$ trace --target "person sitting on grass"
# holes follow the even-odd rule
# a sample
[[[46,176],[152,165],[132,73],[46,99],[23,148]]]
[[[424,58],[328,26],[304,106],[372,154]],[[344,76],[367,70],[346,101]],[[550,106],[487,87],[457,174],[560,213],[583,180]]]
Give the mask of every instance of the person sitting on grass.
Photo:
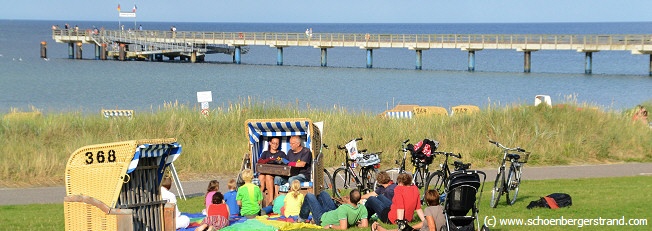
[[[394,190],[397,185],[390,178],[389,174],[384,171],[377,173],[376,179],[379,186],[378,186],[376,190],[363,195],[362,194],[362,199],[366,199],[365,206],[367,208],[369,219],[374,214],[382,211],[387,208],[390,208],[394,194]]]
[[[215,192],[212,197],[211,204],[207,209],[207,216],[202,221],[200,225],[194,231],[205,231],[218,230],[225,227],[229,225],[229,208],[224,202],[224,196],[219,192]]]
[[[313,220],[314,224],[320,225],[325,229],[332,229],[345,230],[349,227],[355,226],[360,227],[368,227],[367,211],[365,207],[357,204],[361,198],[360,193],[356,188],[349,193],[349,197],[342,197],[342,203],[338,208],[335,204],[333,200],[327,192],[323,191],[319,194],[319,199],[313,194],[309,193],[305,196],[305,200],[302,206],[299,216],[300,220],[306,220],[310,212],[312,212]]]
[[[405,230],[435,231],[441,230],[446,223],[445,217],[443,213],[443,208],[440,204],[440,196],[436,190],[428,190],[425,194],[425,199],[428,205],[424,213],[425,218],[425,222],[421,222],[411,227],[407,225]],[[383,228],[379,223],[375,222],[371,226],[373,231],[386,231],[387,229]]]
[[[382,211],[377,213],[379,220],[385,223],[392,224],[398,224],[399,228],[407,226],[407,223],[412,221],[415,210],[421,221],[424,221],[425,219],[421,205],[419,189],[414,185],[412,183],[412,176],[406,173],[402,173],[397,177],[398,185],[394,190],[394,196],[390,208],[386,208]]]
[[[284,199],[284,210],[283,215],[286,217],[294,216],[298,216],[300,212],[302,205],[304,201],[304,195],[300,192],[301,186],[301,182],[298,180],[294,180],[291,185],[291,192]]]
[[[224,198],[225,202],[229,207],[230,215],[233,216],[239,216],[240,212],[240,208],[238,204],[236,199],[237,193],[237,184],[235,179],[230,179],[227,185],[229,191],[224,194]]]
[[[212,198],[215,193],[219,191],[219,181],[217,180],[211,180],[208,185],[207,190],[205,197],[205,211],[202,213],[205,215],[208,208],[213,202]]]
[[[172,179],[168,176],[167,176],[162,179],[161,184],[161,196],[162,200],[167,200],[167,203],[170,203],[175,204],[175,212],[176,216],[175,220],[176,226],[177,229],[184,228],[188,227],[190,223],[190,219],[188,216],[182,215],[181,214],[178,208],[177,203],[176,197],[173,193],[169,191],[171,187],[172,183]]]
[[[245,169],[242,173],[242,178],[245,184],[239,187],[237,191],[236,199],[238,204],[241,208],[240,212],[242,216],[249,218],[253,218],[260,214],[261,208],[262,199],[262,194],[259,187],[253,184],[252,183],[253,175],[253,171],[250,169]]]

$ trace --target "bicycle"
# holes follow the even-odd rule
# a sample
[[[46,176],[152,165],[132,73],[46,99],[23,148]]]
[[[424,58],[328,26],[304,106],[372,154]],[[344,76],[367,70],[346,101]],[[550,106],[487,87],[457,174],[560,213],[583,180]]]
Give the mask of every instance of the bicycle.
[[[443,195],[448,185],[448,181],[451,174],[448,162],[449,162],[449,157],[454,157],[460,160],[462,157],[460,153],[456,154],[451,152],[434,152],[434,155],[445,155],[444,161],[440,165],[440,169],[432,173],[428,179],[427,184],[425,191],[431,189],[435,189],[441,195]],[[453,164],[454,166],[454,171],[459,171],[469,169],[471,164],[470,163],[464,164],[463,162],[455,160]]]
[[[342,190],[354,187],[360,190],[361,193],[364,194],[375,190],[377,173],[380,166],[380,160],[378,156],[381,152],[366,154],[366,149],[361,150],[357,150],[358,154],[358,157],[350,155],[350,150],[338,144],[338,150],[344,150],[345,160],[339,168],[334,171],[332,179],[333,191],[333,196],[339,198],[342,196]],[[363,166],[361,165],[357,174],[355,170],[358,160],[369,160],[369,165]],[[356,142],[362,140],[362,138],[355,138],[348,142]],[[355,186],[351,184],[355,182]]]
[[[503,149],[503,154],[502,162],[498,170],[492,193],[492,198],[490,202],[491,207],[495,209],[502,194],[506,194],[507,203],[512,206],[516,201],[520,185],[523,165],[527,163],[530,153],[519,147],[513,148],[509,148],[495,141],[489,140],[489,142]],[[507,160],[510,164],[509,169],[509,174],[507,180],[505,180],[505,169]],[[522,161],[521,159],[521,154],[526,154]],[[511,198],[510,197],[510,191],[513,191]]]
[[[442,183],[450,173],[447,164],[443,167],[445,174],[441,171],[429,172],[429,165],[432,163],[431,160],[419,159],[412,155],[411,160],[414,167],[412,176],[414,184],[420,189],[423,189],[424,194],[429,189],[437,188],[440,193],[443,188],[444,184]],[[405,165],[407,154],[410,149],[408,146],[409,138],[408,140],[403,141],[400,151],[403,152],[403,157],[400,163],[396,160],[398,167],[386,170],[392,180],[395,180],[399,173],[407,173]],[[451,153],[439,152],[432,152],[433,157],[437,154],[447,154],[445,163],[447,163],[448,156],[455,155]],[[436,150],[437,143],[434,143],[435,147]],[[459,158],[462,156],[458,154]],[[435,181],[431,180],[435,179]]]
[[[420,189],[425,185],[425,181],[429,175],[429,170],[428,172],[429,165],[424,162],[420,161],[413,157],[411,157],[411,161],[414,167],[413,170],[413,174],[406,170],[406,162],[407,154],[409,150],[407,146],[410,139],[406,139],[408,140],[403,141],[401,145],[399,152],[403,152],[403,156],[399,164],[399,160],[394,160],[398,167],[385,170],[385,171],[395,183],[399,173],[406,173],[412,175],[414,184]]]

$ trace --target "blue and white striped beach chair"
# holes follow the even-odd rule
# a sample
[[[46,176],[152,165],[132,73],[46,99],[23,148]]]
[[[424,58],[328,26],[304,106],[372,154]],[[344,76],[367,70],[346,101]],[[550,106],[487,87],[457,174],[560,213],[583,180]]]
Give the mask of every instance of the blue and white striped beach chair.
[[[303,118],[297,119],[255,119],[246,121],[245,126],[250,146],[250,153],[245,158],[244,168],[250,168],[257,172],[255,164],[263,152],[267,149],[269,141],[272,137],[276,137],[280,139],[280,149],[286,153],[290,152],[290,147],[289,140],[291,136],[300,136],[304,142],[303,146],[311,150],[313,159],[312,167],[311,182],[304,182],[301,187],[306,189],[311,193],[320,193],[324,186],[320,184],[313,184],[313,182],[323,182],[323,163],[320,159],[316,159],[321,145],[321,133],[319,129],[311,120]]]

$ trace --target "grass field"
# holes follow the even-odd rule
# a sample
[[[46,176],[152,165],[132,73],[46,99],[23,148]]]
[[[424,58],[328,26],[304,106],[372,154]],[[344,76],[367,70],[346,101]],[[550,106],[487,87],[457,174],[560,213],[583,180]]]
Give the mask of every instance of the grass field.
[[[373,151],[383,151],[382,160],[384,166],[392,166],[399,153],[401,141],[411,139],[413,143],[425,138],[437,139],[440,143],[439,151],[462,153],[463,161],[472,163],[475,168],[498,165],[500,152],[486,141],[490,139],[498,141],[508,146],[520,146],[533,153],[528,164],[534,166],[630,162],[652,162],[652,131],[646,126],[632,122],[628,111],[623,112],[605,111],[571,101],[554,107],[521,105],[493,105],[473,114],[460,114],[452,116],[431,116],[409,119],[389,119],[365,112],[351,112],[339,107],[325,110],[309,109],[299,109],[299,105],[280,105],[247,99],[224,108],[215,108],[208,117],[201,116],[198,109],[183,104],[170,103],[150,112],[136,111],[133,119],[107,119],[97,114],[83,114],[75,112],[44,114],[6,114],[0,122],[0,152],[3,156],[0,160],[0,187],[18,187],[63,185],[64,172],[68,158],[77,149],[88,145],[139,139],[176,138],[183,147],[183,154],[174,164],[182,180],[191,180],[213,175],[235,175],[242,163],[242,154],[249,152],[244,123],[247,119],[308,118],[315,122],[324,121],[323,141],[333,147],[356,137],[364,138],[358,146]],[[339,166],[343,158],[339,155],[325,155],[325,166]],[[652,103],[647,103],[648,109]]]
[[[652,201],[649,193],[652,189],[652,176],[619,177],[615,178],[599,178],[523,181],[517,202],[513,206],[506,205],[504,196],[496,209],[489,208],[493,175],[488,177],[480,203],[479,219],[481,224],[485,223],[489,224],[491,230],[526,230],[530,231],[545,230],[648,230],[652,229],[652,210]],[[0,206],[0,230],[64,230],[63,204],[48,204],[46,205],[30,205]],[[573,206],[556,210],[544,209],[525,209],[529,202],[554,192],[562,192],[570,194],[573,200]],[[571,225],[548,225],[551,219],[558,219],[562,218],[567,219],[622,219],[626,223],[637,223],[643,225],[610,226],[606,225],[608,221],[604,220],[604,225],[593,224],[594,220],[589,221],[590,225],[584,220],[581,228],[578,223]],[[186,200],[179,200],[179,207],[181,211],[195,213],[200,212],[203,207],[203,197],[197,197]],[[522,226],[500,224],[501,219],[522,219],[525,223],[528,219],[540,225]],[[349,230],[369,230],[369,228],[353,228]]]

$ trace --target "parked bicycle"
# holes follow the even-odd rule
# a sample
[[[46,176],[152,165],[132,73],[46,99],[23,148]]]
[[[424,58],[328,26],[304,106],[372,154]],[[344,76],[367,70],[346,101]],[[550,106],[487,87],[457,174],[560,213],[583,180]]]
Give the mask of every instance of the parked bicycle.
[[[333,191],[333,196],[339,198],[343,195],[348,195],[347,189],[357,188],[364,194],[375,190],[376,178],[380,164],[380,159],[378,156],[381,152],[366,154],[366,149],[360,150],[355,150],[356,148],[352,148],[353,150],[349,150],[346,146],[338,145],[338,150],[344,150],[345,160],[339,168],[334,171],[332,179]],[[362,140],[362,138],[355,138],[348,142],[350,143]],[[356,165],[360,165],[359,171],[355,172]]]
[[[527,163],[530,153],[519,147],[513,148],[509,148],[495,141],[489,140],[489,142],[503,149],[503,155],[502,162],[498,170],[492,193],[492,198],[490,202],[490,206],[495,209],[502,194],[506,194],[507,203],[512,206],[516,201],[519,190],[520,183],[521,181],[522,169],[525,163]],[[508,176],[505,180],[505,171],[507,160],[510,163]],[[524,158],[522,158],[522,154],[525,154]]]
[[[455,154],[451,152],[434,152],[435,155],[444,155],[444,161],[440,165],[440,169],[432,173],[428,179],[427,184],[428,187],[424,190],[434,189],[437,190],[440,195],[444,194],[448,184],[451,173],[448,162],[449,162],[449,157],[453,157],[459,159],[463,158],[460,153]],[[454,167],[454,171],[458,171],[465,170],[469,169],[471,165],[470,163],[465,164],[461,161],[455,161],[453,162]]]
[[[412,175],[414,184],[425,193],[429,189],[440,187],[443,191],[443,181],[448,178],[443,178],[444,174],[440,171],[430,172],[429,167],[433,160],[436,154],[442,154],[445,152],[436,152],[439,142],[426,139],[416,145],[408,144],[409,139],[402,142],[401,152],[403,152],[403,157],[400,161],[396,160],[397,167],[385,171],[390,175],[392,180],[395,180],[399,173],[408,173],[405,164],[408,151],[411,152],[411,162],[414,167]],[[446,163],[445,171],[447,172],[446,177],[449,173],[447,164]],[[424,149],[428,150],[424,153]]]

